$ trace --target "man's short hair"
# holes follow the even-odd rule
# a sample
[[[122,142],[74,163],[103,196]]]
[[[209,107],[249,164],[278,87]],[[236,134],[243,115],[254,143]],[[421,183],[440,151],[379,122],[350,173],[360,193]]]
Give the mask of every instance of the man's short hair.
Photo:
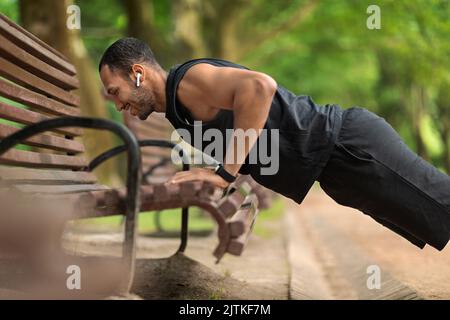
[[[146,63],[152,65],[159,65],[156,60],[152,51],[146,43],[138,39],[129,37],[118,40],[108,47],[104,53],[99,63],[99,73],[103,65],[107,65],[112,71],[117,71],[122,72],[124,75],[128,75],[131,71],[131,66],[136,63]]]

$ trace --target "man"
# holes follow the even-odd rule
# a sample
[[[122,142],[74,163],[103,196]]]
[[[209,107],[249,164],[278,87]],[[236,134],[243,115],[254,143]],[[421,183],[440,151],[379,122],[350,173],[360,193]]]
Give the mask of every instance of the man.
[[[215,170],[198,168],[176,174],[170,183],[198,180],[207,180],[219,187],[226,188],[238,174],[249,174],[262,185],[301,203],[314,181],[318,181],[325,192],[340,204],[358,209],[421,248],[428,244],[441,251],[450,239],[450,177],[442,173],[410,150],[390,125],[382,118],[360,107],[353,107],[343,111],[338,105],[318,106],[307,96],[297,96],[278,84],[269,76],[230,62],[218,59],[197,59],[173,66],[168,73],[160,67],[148,46],[138,39],[124,38],[111,45],[105,52],[99,64],[99,72],[105,88],[119,111],[125,110],[144,121],[153,112],[164,112],[166,117],[178,131],[185,130],[195,137],[196,129],[218,129],[225,138],[226,130],[234,129],[232,137],[224,147],[225,154],[238,154],[238,161],[226,161]],[[263,174],[264,161],[250,162],[248,156],[258,144],[263,148],[265,143],[276,147],[279,166],[275,174]],[[261,140],[262,135],[250,136],[241,149],[235,142],[237,129],[254,130],[260,134],[262,130],[277,131],[280,135]],[[207,141],[202,141],[202,150],[207,146]]]

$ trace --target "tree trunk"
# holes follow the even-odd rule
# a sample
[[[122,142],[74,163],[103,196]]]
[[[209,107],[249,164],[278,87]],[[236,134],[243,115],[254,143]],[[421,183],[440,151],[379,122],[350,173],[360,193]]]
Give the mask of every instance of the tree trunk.
[[[172,3],[172,13],[175,25],[174,35],[175,43],[175,60],[181,62],[188,59],[204,57],[208,55],[209,51],[203,37],[201,1],[199,0],[174,0]]]
[[[20,0],[19,4],[20,18],[22,26],[59,51],[66,55],[76,68],[77,72],[77,76],[80,82],[80,88],[78,93],[81,99],[81,112],[84,116],[88,116],[100,118],[109,118],[106,105],[101,93],[102,88],[99,79],[98,75],[87,52],[78,30],[69,30],[66,26],[66,20],[68,16],[66,12],[68,6],[72,4],[72,0]],[[86,130],[83,137],[87,152],[87,156],[91,159],[97,155],[115,145],[111,133],[91,130]],[[116,186],[120,184],[120,179],[117,171],[118,165],[114,158],[98,168],[96,174],[102,183],[107,183]]]
[[[154,17],[153,2],[148,0],[122,0],[122,5],[124,8],[128,18],[127,32],[129,36],[134,37],[147,42],[161,66],[166,67],[172,62],[170,48],[165,39],[165,34],[162,32],[158,32],[154,22]]]
[[[249,0],[237,0],[233,1],[223,0],[215,0],[217,1],[203,3],[203,13],[202,17],[203,33],[206,40],[211,56],[232,61],[236,61],[238,58],[237,54],[240,48],[238,28],[242,18],[242,16],[249,4]]]

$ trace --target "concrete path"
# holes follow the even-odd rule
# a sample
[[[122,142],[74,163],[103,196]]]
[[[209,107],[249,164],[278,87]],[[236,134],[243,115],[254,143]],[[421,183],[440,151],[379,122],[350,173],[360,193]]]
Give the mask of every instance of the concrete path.
[[[212,254],[217,242],[215,233],[207,237],[190,237],[185,254],[173,255],[179,244],[178,239],[156,238],[141,235],[138,239],[136,274],[135,282],[132,292],[144,299],[257,299],[284,300],[289,298],[289,266],[287,258],[285,239],[282,228],[282,221],[270,221],[270,236],[262,238],[253,234],[250,239],[247,247],[242,256],[238,257],[227,255],[217,265]],[[73,254],[119,256],[121,248],[122,235],[116,233],[102,234],[66,234],[65,247]]]
[[[356,210],[338,205],[318,188],[314,188],[308,195],[303,204],[299,206],[287,200],[287,217],[290,221],[291,233],[302,237],[292,254],[291,262],[298,275],[294,271],[292,283],[292,298],[301,297],[307,288],[310,274],[317,276],[314,284],[318,289],[311,292],[315,298],[360,299],[450,299],[450,245],[441,252],[427,246],[421,250],[360,212]],[[380,274],[380,289],[374,288],[374,274]],[[301,248],[306,248],[304,253]]]

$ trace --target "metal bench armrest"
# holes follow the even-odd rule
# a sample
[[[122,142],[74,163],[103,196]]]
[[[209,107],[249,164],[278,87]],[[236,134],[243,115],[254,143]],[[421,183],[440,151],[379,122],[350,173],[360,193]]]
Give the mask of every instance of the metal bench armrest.
[[[176,144],[169,141],[164,140],[150,139],[142,140],[137,141],[139,148],[146,147],[157,147],[175,149],[177,150],[182,158],[183,166],[183,170],[189,170],[189,160],[186,155],[183,149]],[[91,161],[86,171],[91,171],[93,170],[102,163],[107,160],[114,156],[118,155],[126,150],[126,145],[121,145],[106,151],[99,155]]]
[[[18,144],[22,141],[40,133],[57,128],[68,127],[77,127],[106,130],[110,131],[118,135],[124,142],[123,151],[127,150],[128,158],[126,208],[125,240],[123,247],[123,257],[126,269],[128,272],[121,287],[121,292],[129,292],[134,275],[135,252],[136,232],[136,216],[140,207],[140,199],[139,188],[141,181],[141,159],[139,146],[137,140],[130,130],[121,124],[109,120],[83,117],[61,117],[59,118],[46,120],[28,126],[3,139],[0,143],[0,155],[6,152]]]

